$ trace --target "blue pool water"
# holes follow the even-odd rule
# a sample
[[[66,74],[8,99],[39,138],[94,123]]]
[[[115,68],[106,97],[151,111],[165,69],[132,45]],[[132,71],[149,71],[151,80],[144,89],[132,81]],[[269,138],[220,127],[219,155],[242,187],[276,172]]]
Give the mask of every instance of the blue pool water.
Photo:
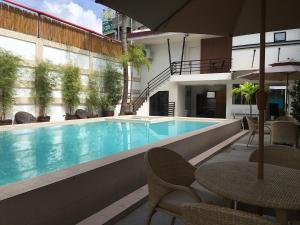
[[[0,185],[30,178],[74,165],[108,156],[137,147],[156,142],[160,140],[175,136],[192,131],[207,127],[214,124],[213,122],[203,122],[179,121],[173,121],[154,123],[128,122],[112,122],[106,121],[80,124],[52,126],[36,128],[5,131],[0,132]]]

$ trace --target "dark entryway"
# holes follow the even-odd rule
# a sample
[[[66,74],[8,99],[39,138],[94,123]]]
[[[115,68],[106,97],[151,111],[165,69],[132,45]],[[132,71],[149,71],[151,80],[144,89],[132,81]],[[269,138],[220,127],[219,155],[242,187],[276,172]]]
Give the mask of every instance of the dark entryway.
[[[197,117],[221,118],[226,118],[226,85],[217,85],[213,86],[205,85],[199,86],[190,86],[186,88],[186,103],[190,104],[186,104],[187,116]]]
[[[153,116],[168,116],[168,108],[169,96],[169,92],[167,91],[160,91],[150,97],[150,115]]]

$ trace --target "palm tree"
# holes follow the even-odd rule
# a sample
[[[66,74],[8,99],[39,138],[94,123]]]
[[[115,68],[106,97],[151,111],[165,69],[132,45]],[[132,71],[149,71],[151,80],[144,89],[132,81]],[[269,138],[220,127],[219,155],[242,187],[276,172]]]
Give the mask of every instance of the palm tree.
[[[232,94],[235,95],[240,95],[240,94],[245,98],[245,102],[250,105],[250,118],[252,115],[252,99],[253,97],[259,89],[259,85],[248,82],[244,82],[246,83],[241,84],[239,88],[235,88],[232,90]]]
[[[120,115],[124,115],[125,112],[127,107],[128,91],[128,61],[124,61],[123,64],[123,92],[121,106]],[[125,15],[121,14],[122,21],[121,30],[121,37],[122,51],[122,55],[127,55],[128,53],[127,33],[127,27],[129,20],[129,18]]]

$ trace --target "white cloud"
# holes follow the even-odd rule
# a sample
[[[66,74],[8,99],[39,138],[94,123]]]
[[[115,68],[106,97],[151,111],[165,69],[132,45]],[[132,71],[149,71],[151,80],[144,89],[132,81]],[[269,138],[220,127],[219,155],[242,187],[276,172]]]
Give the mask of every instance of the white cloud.
[[[92,10],[86,9],[71,0],[57,0],[59,1],[44,0],[42,6],[42,10],[51,14],[58,17],[78,25],[82,26],[100,33],[102,33],[102,21]],[[100,16],[100,11],[99,14]]]

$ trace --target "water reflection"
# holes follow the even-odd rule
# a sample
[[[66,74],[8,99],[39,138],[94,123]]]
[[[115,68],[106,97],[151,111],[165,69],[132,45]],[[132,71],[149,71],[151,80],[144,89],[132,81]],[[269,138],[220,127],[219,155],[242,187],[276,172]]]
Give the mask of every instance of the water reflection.
[[[213,123],[178,121],[171,121],[167,122],[156,123],[130,122],[100,122],[72,125],[56,126],[0,132],[0,185],[28,178],[47,173],[74,165],[104,157],[130,149],[135,148],[177,135],[212,125]]]

